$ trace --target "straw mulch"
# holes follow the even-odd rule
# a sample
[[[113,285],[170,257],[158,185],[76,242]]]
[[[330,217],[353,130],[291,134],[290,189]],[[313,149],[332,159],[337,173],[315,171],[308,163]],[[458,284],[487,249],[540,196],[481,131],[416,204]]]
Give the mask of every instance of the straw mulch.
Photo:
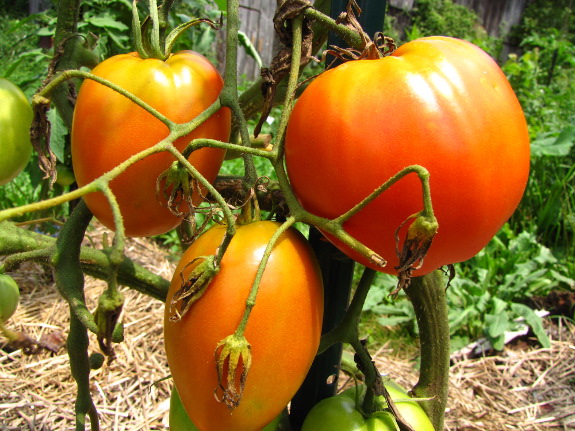
[[[446,419],[446,430],[575,430],[575,326],[564,323],[560,326],[548,324],[554,340],[551,349],[539,349],[532,347],[508,348],[497,356],[462,361],[452,365],[449,407]],[[56,291],[49,271],[37,264],[26,264],[14,275],[21,288],[21,303],[14,317],[7,322],[11,328],[59,346],[57,353],[44,352],[26,357],[19,349],[11,353],[0,349],[0,431],[17,430],[53,431],[74,429],[74,408],[75,384],[70,375],[67,352],[64,344],[69,320],[67,307]],[[100,415],[102,430],[166,430],[171,380],[159,381],[169,374],[165,357],[162,338],[163,304],[139,293],[127,289],[123,318],[125,326],[125,341],[116,346],[117,359],[92,373],[92,394]],[[146,240],[133,239],[128,242],[128,255],[152,271],[169,279],[174,267],[163,250]],[[383,348],[375,356],[378,366],[405,387],[412,385],[418,378],[412,361],[398,359],[394,353]],[[90,309],[94,309],[99,293],[105,288],[101,281],[88,278],[86,288]],[[101,234],[101,230],[92,233],[92,239],[97,241]],[[91,351],[98,351],[97,342],[92,338]]]

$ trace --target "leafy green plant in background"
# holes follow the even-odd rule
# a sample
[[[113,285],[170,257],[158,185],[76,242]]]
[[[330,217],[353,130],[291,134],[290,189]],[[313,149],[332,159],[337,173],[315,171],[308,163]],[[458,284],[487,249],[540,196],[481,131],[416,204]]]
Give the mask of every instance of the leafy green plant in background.
[[[487,337],[497,349],[503,348],[504,331],[513,331],[523,324],[530,326],[542,346],[548,346],[549,340],[543,329],[541,318],[530,308],[522,303],[530,297],[547,295],[551,290],[575,287],[575,280],[568,276],[566,267],[552,254],[549,248],[537,242],[535,235],[526,231],[516,234],[507,223],[487,247],[474,258],[457,266],[457,275],[451,282],[447,292],[450,314],[450,326],[454,350],[483,336]],[[377,316],[378,323],[385,326],[403,325],[404,329],[414,334],[416,329],[413,310],[409,301],[403,296],[393,299],[388,296],[395,285],[391,277],[378,274],[377,280],[365,304],[365,310]]]

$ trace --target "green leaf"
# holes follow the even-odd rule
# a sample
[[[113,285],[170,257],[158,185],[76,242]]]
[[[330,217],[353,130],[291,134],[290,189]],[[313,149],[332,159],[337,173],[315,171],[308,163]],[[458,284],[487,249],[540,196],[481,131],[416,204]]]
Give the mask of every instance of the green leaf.
[[[547,348],[551,348],[551,342],[543,326],[542,318],[536,314],[531,308],[523,304],[516,303],[512,303],[511,308],[514,312],[525,319],[526,323],[530,326],[537,338],[542,347]]]
[[[225,12],[227,11],[227,0],[214,0],[215,5],[216,4],[220,11]]]
[[[490,339],[494,339],[499,337],[505,333],[510,327],[510,322],[509,317],[507,312],[502,312],[495,314],[486,314],[485,317],[486,329],[486,333]]]
[[[51,124],[50,141],[50,147],[53,152],[58,160],[63,163],[65,162],[66,137],[68,133],[68,130],[63,121],[56,108],[54,108],[49,110],[47,115],[49,120]]]
[[[569,155],[571,149],[575,143],[575,126],[569,126],[561,131],[558,136],[552,136],[557,133],[546,133],[535,139],[531,144],[531,153],[533,157],[549,156],[562,157]]]
[[[94,26],[104,28],[111,28],[116,29],[122,31],[126,31],[130,28],[123,23],[116,20],[108,16],[96,16],[85,19],[88,23]]]
[[[255,59],[256,62],[260,68],[263,66],[262,60],[256,48],[253,44],[248,36],[242,31],[238,31],[238,39],[239,43],[245,50],[248,55]]]
[[[393,317],[382,317],[378,319],[378,323],[382,325],[383,326],[395,326],[400,324],[409,322],[413,320],[412,317],[408,316],[397,316]]]

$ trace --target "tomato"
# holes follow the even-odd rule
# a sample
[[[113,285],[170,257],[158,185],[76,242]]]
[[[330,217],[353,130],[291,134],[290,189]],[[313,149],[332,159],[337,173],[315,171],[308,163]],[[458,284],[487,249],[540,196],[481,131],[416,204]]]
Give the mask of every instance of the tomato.
[[[179,396],[176,388],[173,388],[171,395],[170,402],[169,423],[170,431],[197,431],[197,429],[187,414]],[[279,416],[261,431],[275,431],[282,416]]]
[[[20,296],[18,285],[13,278],[5,274],[0,274],[0,323],[3,323],[9,319],[14,313],[18,305]]]
[[[308,86],[296,103],[287,128],[285,150],[286,168],[295,193],[305,209],[319,216],[334,218],[348,211],[391,177],[409,165],[420,164],[429,171],[432,203],[440,227],[420,270],[412,275],[423,275],[441,266],[470,259],[485,246],[515,210],[522,196],[528,179],[530,155],[527,125],[519,102],[500,68],[484,51],[469,42],[445,37],[428,37],[407,43],[383,59],[351,61],[323,73]],[[409,174],[344,223],[346,231],[387,260],[384,272],[395,273],[398,262],[395,249],[395,231],[407,218],[423,209],[421,183],[414,174]],[[333,243],[355,260],[376,270],[382,270],[335,239],[327,236]],[[400,233],[400,249],[404,235],[403,229]]]
[[[30,127],[32,122],[33,116],[31,105],[23,92],[15,85],[4,78],[0,78],[0,185],[4,185],[13,179],[24,169],[30,158],[32,151],[32,146],[30,142]]]
[[[173,388],[171,393],[170,402],[169,421],[169,425],[170,431],[197,431],[197,429],[189,417],[186,412],[179,396],[176,388]]]
[[[336,396],[324,399],[314,406],[307,416],[302,427],[301,431],[395,431],[396,427],[393,420],[389,415],[379,414],[375,417],[365,418],[356,406],[356,388],[352,387]],[[421,407],[414,401],[395,401],[409,398],[406,392],[398,385],[393,382],[385,382],[386,387],[402,417],[417,431],[435,431],[432,423]],[[363,401],[366,388],[363,384],[357,387],[360,395],[359,402]],[[384,397],[380,396],[376,401],[386,406]]]
[[[133,155],[157,143],[169,134],[167,127],[146,111],[118,93],[92,80],[85,80],[80,89],[74,113],[71,140],[73,168],[77,183],[80,187],[99,177]],[[174,122],[183,123],[191,120],[216,101],[223,86],[223,80],[217,71],[206,58],[192,51],[182,51],[171,56],[165,61],[151,58],[142,60],[136,53],[117,55],[106,60],[93,69],[93,73],[118,85],[146,102]],[[167,153],[153,155],[133,165],[109,184],[117,199],[124,219],[127,236],[147,236],[165,233],[180,224],[181,219],[171,214],[165,206],[165,200],[158,201],[156,194],[156,181],[159,175],[169,167],[174,160],[173,156]],[[228,108],[223,108],[193,132],[174,143],[181,152],[193,138],[210,138],[224,141],[229,139],[231,117]],[[224,150],[205,148],[194,152],[188,160],[210,181],[214,180],[223,161]],[[107,227],[114,228],[112,213],[107,201],[102,193],[93,193],[85,196],[86,203],[95,216]]]
[[[260,284],[255,306],[252,310],[244,336],[251,345],[252,360],[241,402],[233,411],[215,399],[214,392],[218,384],[214,352],[219,342],[235,332],[244,312],[246,300],[266,245],[279,226],[276,222],[260,221],[238,227],[237,231],[223,257],[219,272],[211,282],[203,295],[178,322],[170,321],[170,307],[166,306],[164,326],[165,344],[168,362],[175,385],[187,412],[195,425],[202,431],[259,431],[284,409],[301,384],[317,352],[320,338],[323,313],[323,289],[320,271],[312,250],[302,235],[292,227],[282,234],[271,255]],[[168,294],[166,304],[170,304],[174,294],[182,284],[181,272],[185,279],[198,262],[195,258],[214,254],[224,235],[226,227],[217,225],[204,233],[186,251],[176,269]]]

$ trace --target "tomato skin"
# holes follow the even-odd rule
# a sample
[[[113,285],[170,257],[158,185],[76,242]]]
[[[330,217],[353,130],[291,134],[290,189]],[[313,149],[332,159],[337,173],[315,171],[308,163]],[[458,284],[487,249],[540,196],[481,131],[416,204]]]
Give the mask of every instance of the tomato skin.
[[[30,142],[30,127],[32,122],[33,116],[31,105],[23,92],[15,85],[6,79],[0,77],[0,185],[4,185],[13,179],[24,169],[30,158],[32,151],[32,146]]]
[[[8,275],[4,274],[0,274],[0,323],[4,323],[13,315],[17,308],[19,302],[20,294],[18,286],[14,279]]]
[[[388,416],[384,415],[365,419],[356,406],[355,393],[357,388],[353,387],[335,396],[325,399],[316,404],[309,413],[304,422],[301,431],[395,431],[394,421]],[[414,401],[403,401],[394,403],[403,417],[416,431],[434,431],[433,425],[421,407]],[[400,386],[393,382],[385,382],[385,385],[393,400],[409,398],[406,392]],[[358,387],[360,394],[360,402],[363,401],[366,389],[363,384]],[[380,396],[378,401],[385,404],[384,397]]]
[[[485,52],[468,42],[446,37],[431,37],[412,41],[402,46],[391,56],[376,60],[352,61],[325,72],[310,84],[296,103],[287,128],[285,152],[287,172],[295,193],[305,209],[320,216],[334,218],[349,210],[392,176],[409,165],[418,164],[428,168],[433,206],[439,225],[439,230],[421,268],[413,275],[423,275],[443,265],[464,261],[472,257],[486,245],[517,207],[527,183],[530,155],[528,130],[519,102],[500,68]],[[420,181],[412,174],[397,183],[343,225],[350,234],[389,261],[382,270],[329,236],[331,241],[352,258],[374,269],[394,274],[397,264],[394,231],[404,220],[423,209]],[[400,234],[401,244],[405,235],[404,229]]]
[[[169,132],[166,126],[146,111],[114,91],[91,80],[85,80],[80,89],[75,109],[72,130],[72,161],[77,183],[80,187],[96,179],[133,155],[152,146],[167,136]],[[190,121],[216,101],[223,86],[223,80],[211,63],[201,55],[191,51],[181,51],[171,56],[165,61],[154,59],[141,59],[136,53],[117,55],[106,60],[93,69],[92,73],[113,82],[143,100],[171,120],[180,123]],[[128,236],[149,236],[165,233],[181,224],[181,219],[171,214],[158,200],[156,196],[156,181],[159,175],[168,168],[175,158],[164,151],[139,161],[110,183],[124,218],[125,229]],[[181,152],[193,138],[210,138],[225,141],[229,139],[231,120],[229,109],[223,108],[190,134],[177,140],[174,144]],[[194,152],[188,159],[210,182],[214,180],[223,162],[224,150],[205,148]],[[88,207],[103,224],[112,229],[114,225],[111,210],[103,194],[93,193],[84,197]]]
[[[170,431],[198,431],[197,429],[187,414],[182,403],[176,388],[174,387],[171,394],[170,401],[169,423]],[[275,431],[280,421],[281,417],[280,415],[269,424],[261,431]]]
[[[215,399],[214,392],[218,382],[214,354],[218,342],[235,332],[243,314],[246,300],[266,245],[279,226],[277,222],[261,221],[237,227],[236,233],[223,257],[220,270],[203,295],[189,310],[180,322],[171,322],[168,305],[165,313],[164,330],[167,359],[175,385],[187,412],[195,425],[202,431],[259,431],[283,410],[302,383],[317,352],[320,338],[323,313],[323,289],[320,270],[312,251],[307,242],[297,230],[291,228],[283,234],[273,251],[261,281],[255,306],[252,310],[244,335],[251,345],[252,361],[241,403],[233,411]],[[176,270],[167,298],[167,305],[181,283],[180,273],[184,269],[186,277],[194,266],[189,264],[195,257],[214,254],[224,235],[225,226],[215,226],[199,237],[184,254]]]

